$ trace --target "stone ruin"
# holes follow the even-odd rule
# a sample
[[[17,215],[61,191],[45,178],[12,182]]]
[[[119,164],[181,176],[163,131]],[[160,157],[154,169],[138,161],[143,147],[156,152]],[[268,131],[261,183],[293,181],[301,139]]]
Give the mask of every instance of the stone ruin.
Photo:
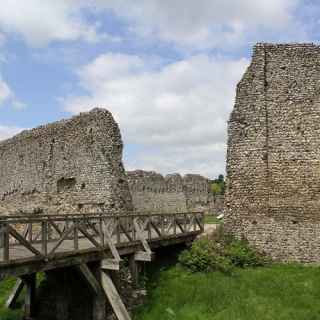
[[[274,259],[285,261],[315,262],[320,260],[320,52],[320,47],[312,44],[259,44],[255,46],[251,64],[238,85],[235,105],[230,118],[228,130],[227,175],[225,222],[226,230],[238,236],[245,236],[253,245],[271,255]]]
[[[164,176],[158,173],[151,171],[136,170],[127,172],[127,177],[132,198],[134,210],[141,213],[171,213],[180,212],[203,211],[207,211],[208,210],[213,199],[211,195],[209,181],[207,178],[194,174],[188,174],[183,177],[178,174],[171,174]]]
[[[68,120],[64,120],[23,132],[10,139],[0,142],[0,214],[27,214],[88,213],[92,212],[121,213],[132,211],[132,202],[124,169],[122,163],[122,152],[123,146],[119,129],[110,112],[103,109],[95,109],[90,112],[81,114]]]

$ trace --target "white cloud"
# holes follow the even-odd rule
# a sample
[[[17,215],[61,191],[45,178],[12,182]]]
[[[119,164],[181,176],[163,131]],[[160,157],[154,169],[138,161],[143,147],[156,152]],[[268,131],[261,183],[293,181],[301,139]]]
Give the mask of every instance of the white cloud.
[[[100,40],[112,40],[112,37],[106,34],[100,34],[97,30],[100,24],[89,23],[85,17],[84,12],[89,9],[89,4],[81,0],[30,0],[26,1],[16,0],[1,0],[0,19],[0,31],[7,33],[15,33],[21,36],[32,46],[44,46],[53,40],[62,41],[83,39],[89,42],[96,42]]]
[[[24,109],[26,106],[23,102],[19,101],[7,83],[1,78],[1,73],[0,75],[0,108],[4,103],[8,103],[15,109]]]
[[[0,105],[6,100],[10,98],[12,95],[12,94],[11,90],[7,84],[7,83],[2,80],[1,81],[1,76],[0,78]]]
[[[141,0],[137,1],[125,0],[97,0],[96,2],[100,8],[105,8],[113,10],[118,16],[123,17],[129,21],[132,30],[143,36],[152,36],[184,46],[208,48],[220,45],[233,45],[240,42],[247,37],[248,34],[253,33],[260,29],[277,31],[288,29],[288,26],[295,24],[293,17],[293,12],[301,0],[270,0],[266,1],[244,0],[200,0],[196,1],[192,0]]]
[[[25,129],[21,128],[12,126],[4,126],[0,125],[0,141],[11,137]]]
[[[79,83],[89,94],[64,99],[65,109],[73,113],[89,110],[93,107],[105,107],[111,111],[119,122],[124,136],[125,143],[136,144],[144,147],[144,153],[130,160],[130,167],[135,166],[139,158],[144,159],[143,163],[139,159],[140,167],[149,167],[154,165],[162,172],[167,166],[168,171],[180,171],[184,168],[189,171],[200,169],[208,173],[214,174],[224,169],[224,148],[226,140],[226,122],[233,105],[236,84],[248,63],[247,59],[229,60],[218,57],[210,57],[206,55],[197,55],[185,60],[175,62],[165,66],[155,68],[153,61],[136,56],[113,54],[106,54],[98,57],[91,63],[78,70]],[[219,164],[215,163],[214,158],[219,159]]]

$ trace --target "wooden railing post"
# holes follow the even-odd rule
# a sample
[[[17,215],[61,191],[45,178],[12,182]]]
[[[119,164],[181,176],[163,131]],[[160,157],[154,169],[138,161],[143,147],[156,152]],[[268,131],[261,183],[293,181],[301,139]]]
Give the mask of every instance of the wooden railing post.
[[[3,260],[4,262],[8,262],[10,257],[9,256],[9,235],[8,224],[6,223],[2,223],[0,227],[0,233],[2,241],[3,251]]]
[[[103,224],[102,217],[99,217],[99,231],[101,244],[104,248],[105,244],[105,238],[103,230]]]
[[[147,224],[148,232],[148,240],[151,240],[152,235],[151,232],[151,215],[149,215],[147,219],[148,219],[148,226]]]
[[[136,238],[136,231],[134,225],[134,217],[135,216],[131,217],[131,225],[132,233],[132,237],[135,242]]]
[[[116,219],[117,226],[116,227],[116,231],[117,243],[119,244],[121,242],[120,227],[120,220],[118,216]]]
[[[24,318],[27,319],[31,319],[34,315],[36,289],[36,273],[25,276],[23,276],[22,279],[24,281],[26,288],[25,300],[24,311]]]
[[[75,250],[79,250],[79,242],[78,229],[78,225],[79,223],[77,219],[76,219],[73,221],[74,225],[74,248]]]
[[[160,216],[161,222],[161,235],[164,236],[165,234],[165,216],[163,215]]]
[[[47,250],[48,234],[48,223],[47,221],[43,221],[41,226],[42,230],[41,229],[42,235],[42,252],[45,257],[47,254]]]
[[[204,212],[201,212],[201,231],[204,232],[204,220],[205,216],[204,218]]]
[[[184,217],[184,233],[186,233],[188,229],[187,228],[187,222],[188,216],[185,212]]]
[[[32,243],[33,239],[33,227],[32,222],[30,222],[28,228],[28,232],[29,242]]]

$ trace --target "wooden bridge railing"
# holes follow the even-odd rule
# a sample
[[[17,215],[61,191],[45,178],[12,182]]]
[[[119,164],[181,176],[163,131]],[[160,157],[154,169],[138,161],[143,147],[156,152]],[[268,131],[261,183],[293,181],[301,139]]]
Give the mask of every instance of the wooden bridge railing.
[[[30,259],[28,258],[48,260],[54,259],[58,254],[64,252],[75,253],[92,248],[103,251],[110,249],[114,257],[118,255],[115,247],[120,244],[129,244],[136,241],[146,241],[156,239],[163,239],[193,232],[199,232],[203,231],[204,225],[204,218],[203,213],[178,213],[174,214],[161,214],[143,215],[139,214],[121,215],[92,214],[84,215],[41,215],[36,217],[18,216],[0,216],[0,264],[6,264],[23,259]]]

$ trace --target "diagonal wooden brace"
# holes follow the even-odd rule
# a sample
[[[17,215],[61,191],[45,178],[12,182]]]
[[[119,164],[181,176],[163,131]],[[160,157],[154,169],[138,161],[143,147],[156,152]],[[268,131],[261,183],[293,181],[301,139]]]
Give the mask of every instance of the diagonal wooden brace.
[[[136,219],[134,219],[133,224],[135,229],[136,235],[136,236],[141,242],[144,249],[144,251],[139,251],[135,253],[135,260],[138,261],[152,261],[153,257],[153,254],[149,245],[147,241],[143,231],[139,225]]]

